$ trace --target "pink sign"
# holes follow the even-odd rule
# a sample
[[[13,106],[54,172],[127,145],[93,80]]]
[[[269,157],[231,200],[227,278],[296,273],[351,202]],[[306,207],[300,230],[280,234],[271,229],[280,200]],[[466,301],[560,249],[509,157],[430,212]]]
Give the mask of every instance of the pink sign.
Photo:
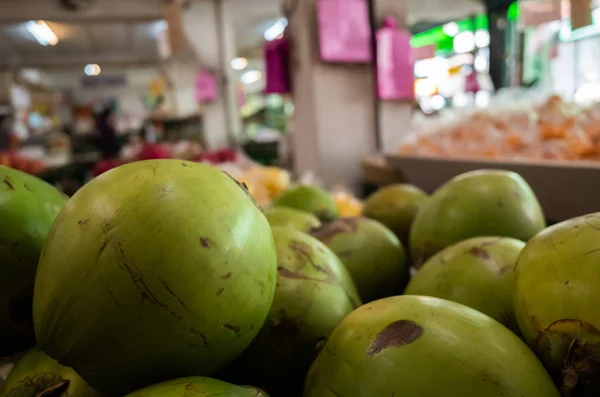
[[[532,27],[557,20],[561,20],[562,16],[561,0],[530,0],[519,2],[520,20],[523,27]]]
[[[274,40],[266,43],[264,50],[265,63],[266,81],[265,93],[270,94],[283,94],[290,93],[291,89],[290,78],[290,69],[289,65],[290,55],[289,43],[285,37],[283,38]]]
[[[198,102],[203,103],[216,101],[218,97],[218,92],[217,83],[215,78],[213,74],[206,70],[202,70],[196,75],[195,86],[195,97]]]
[[[368,5],[366,0],[317,0],[317,15],[320,56],[323,61],[328,62],[357,63],[366,63],[371,62],[371,32]]]
[[[410,34],[406,31],[398,29],[396,20],[392,17],[387,17],[385,21],[384,27],[377,32],[377,63],[376,67],[377,73],[377,81],[378,97],[383,100],[414,99],[414,66],[411,55]]]

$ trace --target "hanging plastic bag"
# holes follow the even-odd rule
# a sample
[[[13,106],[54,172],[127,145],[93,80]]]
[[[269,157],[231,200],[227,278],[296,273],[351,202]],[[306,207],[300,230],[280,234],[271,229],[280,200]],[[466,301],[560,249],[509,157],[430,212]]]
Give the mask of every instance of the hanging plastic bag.
[[[207,70],[202,70],[196,75],[195,86],[195,96],[196,100],[200,103],[204,103],[213,102],[218,99],[218,92],[217,83],[216,79],[212,73]]]
[[[371,35],[369,11],[366,0],[317,0],[317,16],[319,40],[320,58],[326,62],[357,63],[368,63],[372,61],[371,50]]]
[[[403,30],[398,29],[397,20],[393,17],[386,17],[384,27],[379,30],[376,35],[377,43],[377,86],[379,99],[386,100],[414,99],[414,68],[411,55],[410,38],[410,34]]]
[[[265,43],[264,51],[265,63],[266,81],[265,94],[286,94],[291,92],[290,75],[290,69],[289,64],[290,54],[289,43],[285,37]]]

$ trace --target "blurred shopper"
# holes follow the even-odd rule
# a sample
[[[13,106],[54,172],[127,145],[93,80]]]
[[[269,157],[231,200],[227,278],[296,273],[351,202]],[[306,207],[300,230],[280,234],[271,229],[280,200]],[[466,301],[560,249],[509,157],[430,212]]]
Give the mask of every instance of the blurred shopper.
[[[120,165],[119,154],[120,147],[116,129],[114,125],[115,121],[112,109],[107,108],[98,115],[96,122],[96,126],[98,134],[98,145],[101,152],[102,159],[96,163],[92,172],[95,177],[107,171]]]

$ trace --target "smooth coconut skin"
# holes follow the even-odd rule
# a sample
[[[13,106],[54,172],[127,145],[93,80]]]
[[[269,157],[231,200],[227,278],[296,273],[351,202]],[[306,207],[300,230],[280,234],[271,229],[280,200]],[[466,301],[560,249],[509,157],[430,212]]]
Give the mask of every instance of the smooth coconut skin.
[[[317,344],[326,339],[342,319],[362,303],[356,288],[347,270],[334,253],[318,240],[304,233],[286,228],[273,228],[278,262],[278,275],[275,296],[268,319],[257,337],[232,367],[224,370],[223,376],[228,380],[228,376],[233,376],[234,383],[250,383],[258,386],[275,396],[284,396],[288,397],[301,396],[303,383],[309,368],[315,357]]]
[[[380,188],[367,199],[364,204],[363,216],[379,221],[395,233],[402,242],[404,247],[408,247],[410,229],[416,215],[420,208],[428,201],[429,197],[423,190],[415,186],[407,184],[395,184]]]
[[[283,207],[273,207],[265,210],[265,215],[271,226],[272,227],[287,227],[304,232],[308,232],[313,229],[321,226],[321,221],[314,215],[304,211]]]
[[[437,297],[463,304],[490,316],[515,332],[519,332],[514,315],[513,304],[513,295],[515,284],[515,275],[514,268],[519,255],[525,245],[522,241],[510,238],[494,237],[477,237],[449,246],[428,260],[412,277],[405,294]]]
[[[406,257],[404,249],[397,236],[382,224],[374,220],[365,218],[342,218],[313,231],[313,235],[327,245],[343,262],[356,284],[360,295],[365,303],[382,298],[401,294],[408,280],[408,269],[406,265]]]
[[[493,236],[510,237],[526,242],[546,226],[543,212],[531,188],[521,176],[513,172],[498,170],[479,170],[457,176],[439,188],[417,214],[412,227],[410,237],[410,250],[415,267],[419,267],[429,258],[449,245],[472,237],[483,236]]]
[[[27,352],[15,365],[4,383],[0,389],[0,397],[33,397],[50,395],[56,397],[68,396],[77,397],[101,397],[101,394],[88,385],[73,369],[63,366],[42,352],[39,348],[35,347]]]
[[[222,171],[205,165],[175,160],[155,160],[132,163],[112,170],[91,181],[75,194],[57,218],[47,238],[36,278],[34,300],[34,321],[37,340],[44,351],[64,365],[72,367],[92,386],[108,395],[120,395],[162,380],[191,375],[208,375],[233,359],[247,347],[263,325],[272,303],[276,280],[276,255],[270,226],[259,208],[246,191]]]
[[[322,222],[329,222],[339,217],[339,210],[332,196],[324,190],[314,186],[302,185],[301,186],[293,187],[286,190],[273,200],[272,207],[286,207],[300,210],[311,213],[318,217]]]
[[[526,341],[546,365],[566,396],[600,396],[600,288],[600,212],[566,221],[548,228],[528,242],[517,262],[514,306],[517,320]]]
[[[269,397],[266,393],[259,389],[251,387],[243,387],[230,384],[219,380],[202,377],[191,377],[171,380],[151,386],[142,389],[129,394],[125,397],[223,397]]]
[[[489,317],[475,310],[456,303],[436,298],[413,296],[402,296],[383,299],[360,307],[344,319],[331,335],[307,376],[304,397],[363,397],[386,396],[456,397],[558,397],[559,393],[541,364],[530,349],[508,329]]]
[[[49,184],[33,176],[11,168],[0,166],[0,356],[8,355],[29,347],[35,343],[31,313],[31,304],[33,296],[33,286],[39,258],[46,236],[55,218],[67,200],[66,196]]]

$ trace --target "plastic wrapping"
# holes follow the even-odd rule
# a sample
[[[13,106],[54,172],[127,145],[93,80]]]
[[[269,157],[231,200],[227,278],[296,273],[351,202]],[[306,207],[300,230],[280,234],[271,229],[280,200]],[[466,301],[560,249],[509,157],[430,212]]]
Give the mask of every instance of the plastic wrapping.
[[[493,101],[489,110],[464,110],[443,112],[437,120],[426,123],[411,133],[399,149],[400,154],[413,155],[426,155],[459,158],[517,159],[524,160],[600,160],[600,103],[585,107],[566,102],[558,96],[536,91],[530,91],[522,89],[511,89],[500,93]]]

